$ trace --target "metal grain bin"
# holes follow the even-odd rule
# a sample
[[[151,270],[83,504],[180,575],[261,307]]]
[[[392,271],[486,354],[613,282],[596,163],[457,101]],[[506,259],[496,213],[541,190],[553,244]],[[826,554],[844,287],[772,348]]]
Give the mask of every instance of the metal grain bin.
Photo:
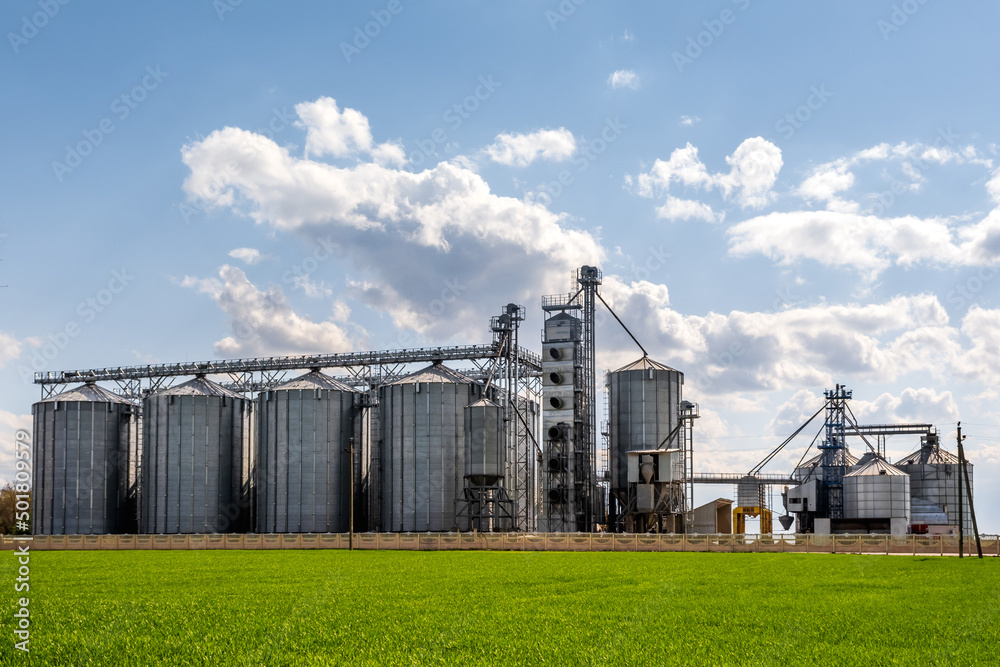
[[[360,432],[356,432],[355,417],[361,395],[351,387],[316,370],[260,394],[257,400],[257,455],[255,459],[256,529],[262,533],[306,532],[310,533],[347,532],[349,527],[351,476],[349,446],[355,436],[355,453],[360,452]],[[354,487],[357,493],[361,488],[361,457],[356,455]]]
[[[151,395],[144,400],[141,504],[141,529],[143,533],[211,533],[242,532],[249,528],[251,454],[248,433],[250,403],[237,394],[200,376],[190,381]]]
[[[657,449],[678,424],[678,410],[682,399],[683,373],[646,357],[609,373],[607,379],[609,395],[609,462],[612,496],[625,503],[627,499],[628,482],[627,465],[629,451]],[[664,444],[664,448],[678,447],[679,440]]]
[[[482,399],[465,407],[465,477],[475,486],[492,486],[504,477],[506,467],[507,447],[503,425],[503,415],[500,407],[486,399]]]
[[[434,365],[381,387],[379,391],[380,435],[380,470],[379,480],[380,530],[385,531],[449,531],[456,528],[457,502],[464,487],[465,461],[465,407],[481,398],[482,388],[467,377],[440,364]]]
[[[107,534],[136,531],[135,509],[137,442],[135,411],[132,403],[99,386],[89,383],[38,402],[32,406],[34,436],[33,440],[32,531],[36,534]]]
[[[958,527],[958,507],[960,483],[963,494],[963,522],[965,531],[970,534],[973,529],[968,498],[965,492],[964,481],[959,477],[960,466],[956,455],[940,447],[937,433],[922,437],[921,448],[897,462],[895,466],[910,476],[910,488],[911,498],[916,504],[919,498],[923,516],[914,515],[912,519],[914,524],[941,525],[940,514],[947,514],[945,525]],[[966,460],[970,486],[973,481],[973,465]]]
[[[910,519],[910,477],[878,456],[873,456],[864,464],[844,476],[843,482],[844,502],[844,518],[849,519],[905,519],[907,527]]]

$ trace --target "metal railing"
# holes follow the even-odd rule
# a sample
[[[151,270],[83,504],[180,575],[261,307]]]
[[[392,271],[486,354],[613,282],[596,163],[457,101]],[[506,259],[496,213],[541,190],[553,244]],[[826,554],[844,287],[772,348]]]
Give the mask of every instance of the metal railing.
[[[745,480],[749,477],[761,484],[766,485],[795,485],[800,484],[789,475],[783,474],[758,474],[751,476],[744,473],[694,473],[692,477],[693,484],[737,484]]]
[[[931,536],[911,535],[899,538],[886,535],[756,535],[706,534],[699,535],[663,534],[549,533],[361,533],[353,535],[354,550],[407,550],[426,551],[449,550],[560,551],[725,552],[786,553],[832,553],[941,556],[958,554],[958,536]],[[349,549],[349,534],[339,534],[244,534],[33,536],[29,542],[17,541],[11,536],[3,536],[2,549],[8,551],[28,542],[32,551],[53,550],[91,550],[304,549]],[[982,536],[982,548],[985,556],[1000,557],[1000,536]],[[974,540],[966,539],[964,553],[969,556],[975,555]]]

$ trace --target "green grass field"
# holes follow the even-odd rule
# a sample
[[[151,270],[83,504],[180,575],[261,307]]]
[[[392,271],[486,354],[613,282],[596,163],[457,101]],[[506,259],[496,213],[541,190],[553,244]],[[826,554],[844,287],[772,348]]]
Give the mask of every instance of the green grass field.
[[[784,554],[451,552],[355,552],[321,551],[36,552],[31,556],[32,665],[103,665],[560,664],[828,664],[996,664],[1000,648],[1000,559]],[[12,620],[16,558],[2,554],[5,597],[3,655],[8,664],[28,664],[13,649]]]

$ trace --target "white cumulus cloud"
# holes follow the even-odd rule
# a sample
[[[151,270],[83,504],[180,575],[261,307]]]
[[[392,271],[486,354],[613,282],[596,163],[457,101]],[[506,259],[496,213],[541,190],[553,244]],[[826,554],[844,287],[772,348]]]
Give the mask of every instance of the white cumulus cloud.
[[[313,102],[301,103],[295,106],[295,110],[300,119],[295,126],[307,129],[305,156],[321,157],[327,155],[338,158],[352,156],[362,153],[369,153],[375,158],[376,162],[390,164],[401,164],[406,161],[403,149],[399,145],[389,142],[374,147],[368,120],[362,113],[354,109],[346,108],[341,111],[335,100],[329,97],[322,97]]]
[[[652,198],[664,192],[669,198],[671,189],[675,184],[694,189],[719,190],[725,200],[733,200],[743,208],[761,208],[775,198],[772,190],[783,164],[781,152],[777,146],[760,137],[744,140],[726,160],[731,169],[727,172],[711,173],[700,159],[697,148],[688,142],[683,148],[675,149],[668,160],[657,159],[648,173],[640,174],[634,181],[641,196]]]
[[[709,205],[699,201],[682,199],[668,195],[665,203],[656,209],[658,216],[665,219],[676,220],[698,219],[710,222],[721,220],[723,216],[715,213]]]
[[[563,161],[569,159],[576,150],[576,141],[572,133],[564,127],[553,130],[541,130],[527,134],[516,134],[504,133],[497,136],[494,143],[485,149],[486,154],[495,162],[509,166],[526,167],[536,160]]]
[[[242,261],[249,265],[255,265],[264,260],[266,256],[262,255],[258,249],[243,247],[245,248],[236,248],[228,253],[230,257],[241,260]]]
[[[227,208],[282,233],[293,233],[308,240],[331,238],[330,253],[343,259],[355,285],[350,294],[378,312],[387,313],[398,326],[413,327],[421,334],[446,339],[459,336],[481,338],[484,322],[499,304],[536,298],[539,291],[556,292],[566,289],[566,275],[583,264],[600,265],[605,253],[592,234],[569,227],[564,218],[539,203],[495,194],[479,174],[455,163],[443,162],[419,172],[405,171],[363,156],[347,167],[297,156],[264,136],[228,126],[182,148],[182,159],[191,171],[183,184],[187,196],[211,207]],[[334,114],[330,103],[298,105],[308,111],[299,121],[307,133],[314,130],[316,151],[368,146],[367,119],[351,118],[349,140],[321,139],[335,123],[315,113],[317,104],[326,115]],[[233,163],[239,167],[221,188],[214,175]],[[567,150],[569,132],[548,150]]]
[[[640,81],[639,77],[635,71],[622,69],[614,71],[608,78],[608,85],[613,89],[625,88],[634,89],[638,89],[640,85]]]
[[[0,330],[0,368],[8,362],[18,358],[22,351],[22,345],[20,341],[12,335]]]
[[[344,328],[331,321],[317,322],[295,313],[279,286],[262,291],[249,281],[242,270],[225,264],[220,269],[218,278],[185,277],[180,284],[211,296],[231,320],[232,335],[215,342],[215,353],[225,357],[240,357],[284,354],[335,353],[353,350],[357,345]]]
[[[963,353],[956,342],[959,332],[949,324],[947,313],[934,295],[899,296],[882,303],[862,305],[819,304],[787,308],[770,313],[737,311],[690,316],[671,309],[666,288],[642,281],[626,282],[614,275],[605,277],[602,294],[654,358],[688,372],[685,393],[706,394],[784,390],[800,387],[830,386],[848,376],[867,381],[888,381],[936,364],[944,370],[957,363]],[[607,348],[619,350],[600,363],[612,368],[632,360],[634,345],[614,328],[601,333],[608,338]]]

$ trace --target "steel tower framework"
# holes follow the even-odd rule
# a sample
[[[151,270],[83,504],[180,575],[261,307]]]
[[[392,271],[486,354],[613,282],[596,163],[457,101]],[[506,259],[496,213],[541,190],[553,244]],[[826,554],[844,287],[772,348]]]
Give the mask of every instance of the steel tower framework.
[[[528,374],[522,364],[518,364],[516,354],[519,349],[519,325],[525,318],[525,309],[521,306],[511,303],[505,306],[502,314],[491,319],[491,328],[494,336],[493,344],[502,363],[498,371],[503,374],[495,380],[503,411],[508,453],[507,489],[514,502],[513,529],[523,531],[535,531],[537,514],[534,510],[537,496],[534,489],[536,452],[540,452],[536,439],[537,413],[531,406],[537,402],[538,388],[538,373]]]
[[[847,402],[852,398],[852,392],[837,384],[835,390],[826,390],[824,393],[827,400],[825,429],[826,433],[824,440],[818,447],[822,453],[822,464],[824,468],[824,479],[827,516],[831,519],[844,519],[843,480],[847,468],[845,432]]]
[[[572,378],[573,388],[572,423],[568,429],[549,419],[543,420],[550,463],[545,476],[548,496],[543,514],[548,518],[543,530],[553,531],[568,530],[582,532],[594,532],[600,519],[596,469],[597,459],[597,423],[595,352],[595,312],[602,275],[597,267],[583,266],[573,276],[578,290],[572,294],[542,297],[542,307],[546,314],[547,328],[557,314],[564,318],[570,311],[575,313],[568,338],[552,338],[546,333],[543,338],[543,347],[563,341],[572,345]],[[554,405],[544,404],[543,412],[553,409]]]
[[[580,406],[581,440],[578,444],[578,449],[586,458],[586,469],[583,477],[585,505],[584,516],[585,530],[595,531],[598,523],[597,508],[596,448],[597,440],[597,431],[595,322],[596,304],[598,289],[602,282],[602,273],[597,267],[583,266],[577,272],[576,278],[583,300],[582,321],[582,339],[581,354],[583,367],[581,404]]]

